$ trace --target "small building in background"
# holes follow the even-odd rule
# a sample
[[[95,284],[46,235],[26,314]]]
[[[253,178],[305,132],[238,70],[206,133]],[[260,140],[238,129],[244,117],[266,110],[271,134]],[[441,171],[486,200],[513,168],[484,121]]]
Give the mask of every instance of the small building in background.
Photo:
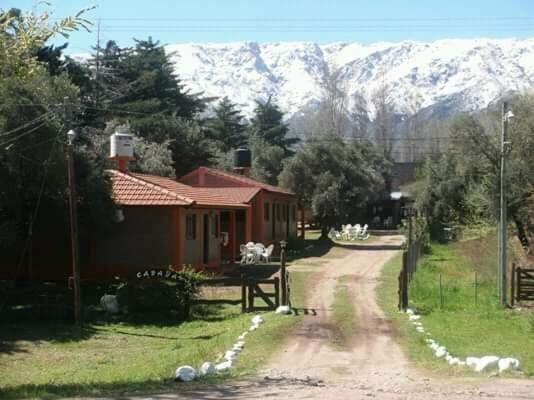
[[[273,243],[278,244],[280,240],[286,240],[291,237],[297,237],[297,196],[288,190],[257,181],[245,175],[204,167],[200,167],[180,178],[179,182],[198,188],[210,188],[230,196],[234,193],[246,193],[250,196],[245,201],[251,207],[249,213],[223,213],[221,217],[221,226],[225,229],[230,226],[235,217],[238,232],[237,236],[238,243],[243,236],[239,232],[250,229],[252,241],[267,244]]]

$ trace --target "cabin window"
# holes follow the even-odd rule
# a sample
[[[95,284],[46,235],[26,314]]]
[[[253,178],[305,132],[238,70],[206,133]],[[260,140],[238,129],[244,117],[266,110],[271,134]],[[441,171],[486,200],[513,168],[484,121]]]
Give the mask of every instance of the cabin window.
[[[270,204],[268,203],[264,203],[264,219],[265,221],[269,221],[270,217]]]
[[[186,239],[189,240],[196,240],[196,214],[188,214],[186,217]]]

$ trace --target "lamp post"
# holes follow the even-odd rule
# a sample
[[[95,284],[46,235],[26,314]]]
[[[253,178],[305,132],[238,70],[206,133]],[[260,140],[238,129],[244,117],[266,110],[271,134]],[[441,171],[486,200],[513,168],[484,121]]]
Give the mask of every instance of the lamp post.
[[[498,234],[499,238],[498,243],[498,277],[497,277],[499,293],[499,300],[501,305],[505,306],[507,303],[507,220],[507,207],[505,193],[506,153],[509,143],[507,139],[508,123],[514,116],[512,112],[508,110],[508,105],[505,100],[502,105],[502,124],[501,137],[500,160],[500,213]]]

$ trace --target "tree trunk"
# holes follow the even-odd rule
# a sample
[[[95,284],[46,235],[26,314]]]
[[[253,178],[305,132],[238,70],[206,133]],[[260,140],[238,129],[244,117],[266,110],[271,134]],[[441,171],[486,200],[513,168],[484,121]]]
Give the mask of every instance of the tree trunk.
[[[521,243],[521,244],[526,251],[530,251],[530,242],[527,235],[524,223],[521,220],[515,213],[513,215],[512,213],[512,218],[516,226],[517,230],[518,237]]]

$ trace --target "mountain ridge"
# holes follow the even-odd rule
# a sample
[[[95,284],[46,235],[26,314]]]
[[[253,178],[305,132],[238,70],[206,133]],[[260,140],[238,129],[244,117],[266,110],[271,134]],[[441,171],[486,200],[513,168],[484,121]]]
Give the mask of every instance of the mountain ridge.
[[[289,118],[310,107],[314,107],[320,101],[322,90],[321,82],[332,71],[339,71],[341,82],[350,99],[357,93],[363,93],[369,104],[373,93],[380,85],[387,84],[395,112],[402,114],[411,114],[415,95],[420,99],[420,108],[427,108],[446,104],[449,109],[456,111],[475,111],[486,107],[505,94],[528,91],[534,87],[534,39],[499,39],[478,38],[474,39],[442,39],[432,42],[409,41],[363,44],[356,42],[337,42],[322,44],[311,42],[284,42],[260,43],[251,41],[220,43],[187,43],[166,45],[166,50],[170,55],[177,74],[191,91],[200,92],[209,97],[228,97],[239,106],[248,118],[252,115],[255,100],[272,96]],[[371,116],[375,113],[370,104],[369,112]]]

